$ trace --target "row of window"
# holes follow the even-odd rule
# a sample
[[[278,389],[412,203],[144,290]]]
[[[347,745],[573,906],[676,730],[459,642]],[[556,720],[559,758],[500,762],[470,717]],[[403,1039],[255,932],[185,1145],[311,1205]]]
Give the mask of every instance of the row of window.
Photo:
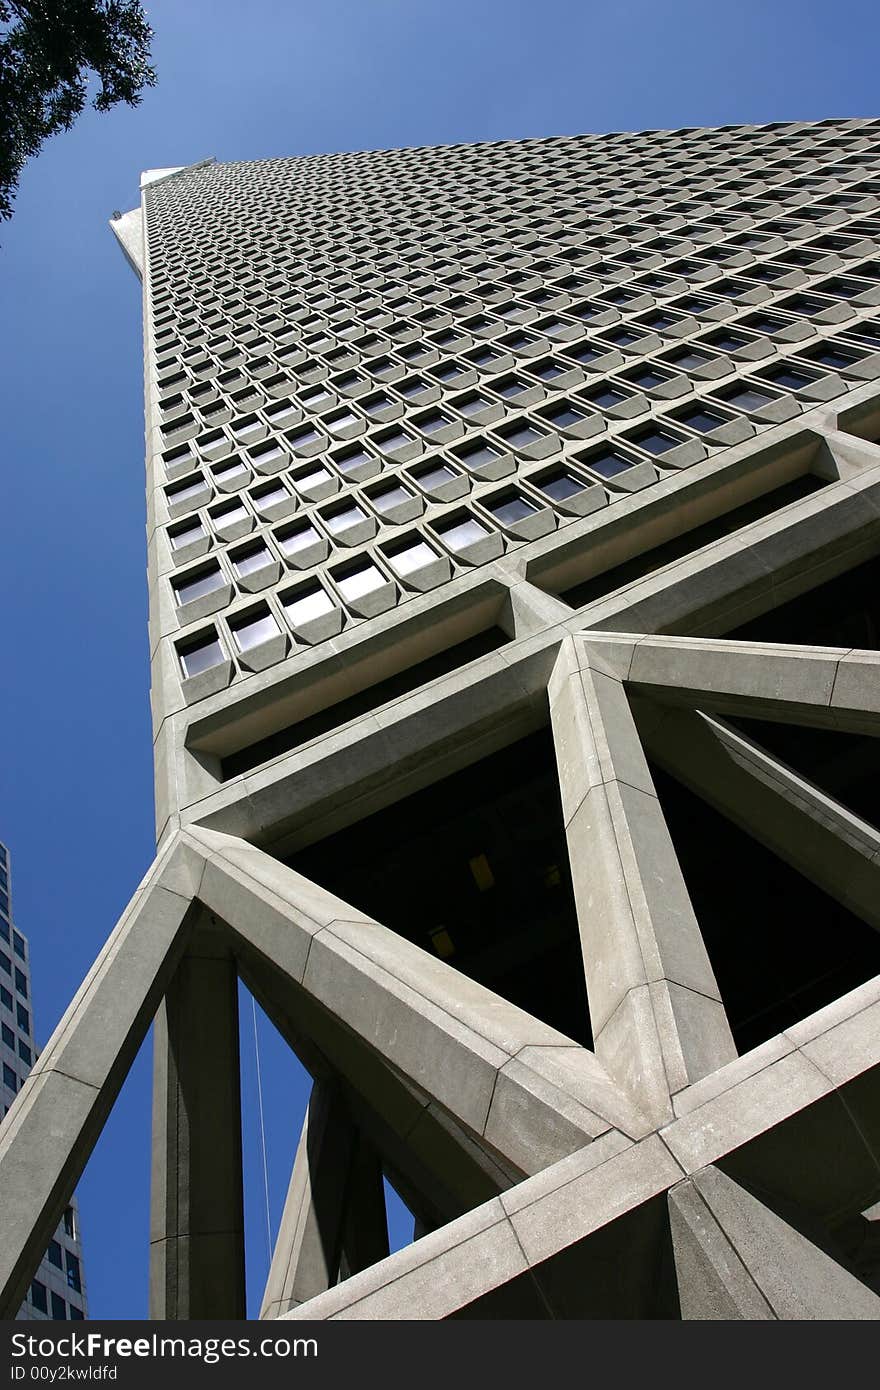
[[[17,1036],[15,1030],[3,1020],[0,1024],[0,1032],[2,1032],[2,1040],[13,1052],[17,1051],[19,1057],[30,1067],[33,1063],[33,1055],[30,1043]]]
[[[12,944],[14,952],[22,960],[26,960],[26,941],[9,923],[6,916],[0,913],[0,939]]]
[[[272,396],[287,394],[291,386],[287,368],[301,384],[324,376],[335,367],[352,367],[359,353],[367,352],[366,369],[379,376],[393,372],[394,360],[370,362],[376,347],[394,349],[405,365],[444,352],[465,352],[472,347],[472,366],[485,370],[482,359],[492,362],[492,350],[474,346],[479,338],[492,340],[495,352],[530,357],[590,333],[608,351],[634,345],[660,331],[674,330],[688,336],[700,332],[699,316],[710,314],[724,302],[755,298],[755,285],[745,276],[698,283],[694,291],[651,309],[665,288],[663,276],[653,272],[645,286],[636,284],[610,292],[608,302],[599,297],[573,301],[548,316],[529,315],[517,302],[478,313],[410,342],[413,321],[402,319],[385,327],[381,339],[372,333],[341,348],[331,336],[308,340],[274,359],[265,354],[247,363],[248,370],[266,378],[259,384],[249,381],[243,369],[221,374],[214,380],[165,396],[159,406],[165,438],[231,423],[231,438],[240,443],[265,433],[258,418],[235,420],[236,411],[270,406]],[[858,264],[854,273],[839,274],[808,284],[793,294],[790,274],[782,285],[765,282],[766,295],[785,294],[772,305],[780,313],[821,315],[842,301],[861,307],[874,301],[880,276],[880,263],[875,259]],[[393,393],[365,393],[358,406],[368,417],[383,418],[391,405],[401,410],[409,399]],[[340,401],[338,411],[327,416],[329,428],[337,434],[360,422]],[[753,314],[752,323],[738,329],[740,347],[747,347],[762,317]],[[360,382],[349,370],[335,388],[349,397]],[[631,321],[620,324],[621,310],[609,301],[614,296],[625,311],[628,300],[641,313]],[[711,347],[716,330],[710,327],[705,339]],[[776,332],[786,323],[770,316]]]
[[[0,1003],[12,1013],[14,1012],[19,1028],[29,1036],[31,1033],[31,1023],[29,1011],[26,1006],[14,998],[10,990],[0,982]]]
[[[257,371],[269,375],[274,367],[294,362],[302,351],[324,356],[332,349],[358,347],[362,336],[377,331],[392,338],[412,329],[443,339],[444,332],[465,332],[479,336],[504,333],[506,324],[530,325],[553,336],[553,323],[546,310],[565,310],[583,321],[626,308],[642,296],[657,292],[675,295],[686,281],[715,299],[734,299],[743,294],[755,295],[759,287],[786,289],[813,279],[812,289],[831,298],[853,297],[869,289],[858,280],[877,281],[877,264],[855,238],[828,234],[762,261],[743,249],[746,242],[756,249],[762,238],[754,235],[708,246],[661,238],[621,253],[620,260],[594,263],[577,275],[562,265],[549,285],[527,270],[515,271],[503,280],[479,282],[471,270],[466,278],[469,294],[441,288],[432,276],[412,291],[392,281],[383,286],[384,293],[361,292],[367,304],[359,308],[355,301],[318,314],[315,304],[325,304],[323,288],[303,306],[300,290],[258,296],[271,313],[267,320],[256,320],[251,310],[244,314],[234,304],[202,311],[210,321],[180,319],[180,311],[166,310],[167,330],[153,325],[157,354],[175,353],[160,376],[160,410],[168,417],[184,403],[178,388],[185,388],[190,402],[209,412],[219,389],[230,389],[243,356],[233,341],[237,319]],[[193,384],[177,363],[177,350],[168,344],[174,332],[201,339],[188,365],[202,384]],[[837,253],[850,245],[859,252],[848,265]],[[768,250],[787,243],[778,238],[766,238]],[[673,252],[685,249],[694,253],[682,259]],[[209,336],[213,326],[222,331],[216,341]]]
[[[365,527],[374,534],[379,523],[402,524],[423,510],[426,502],[446,502],[470,490],[473,482],[493,473],[514,472],[517,459],[550,456],[561,451],[565,442],[588,438],[600,426],[599,411],[625,420],[652,410],[648,395],[663,391],[674,378],[653,362],[624,378],[611,377],[529,412],[511,417],[459,443],[450,443],[444,453],[413,464],[392,480],[375,482],[338,500],[325,501],[347,484],[353,474],[368,478],[379,469],[378,457],[360,444],[290,472],[293,493],[280,476],[247,494],[253,512],[240,495],[207,508],[210,525],[221,541],[252,528],[256,521],[288,513],[300,504],[315,505],[310,543],[327,540],[345,545],[362,541]],[[711,443],[718,432],[742,415],[764,423],[774,422],[785,397],[826,386],[825,395],[834,394],[827,375],[789,359],[665,411],[658,426],[633,427],[615,439],[617,455],[629,461],[610,472],[603,458],[616,451],[609,444],[578,456],[584,468],[606,479],[639,462],[642,450],[662,463],[663,455],[697,435]],[[197,472],[168,492],[170,502],[194,509],[204,505],[212,494],[206,477]],[[180,550],[208,537],[202,518],[192,516],[168,528],[172,549]],[[245,540],[232,553],[233,565],[240,578],[270,561],[260,558],[260,545]],[[513,398],[535,391],[535,382],[514,372],[495,385]],[[395,441],[398,457],[420,452],[413,434],[398,425],[385,437]],[[830,363],[846,363],[846,349],[825,354]],[[239,459],[241,480],[250,483],[251,475]],[[694,350],[684,360],[699,364],[703,356]],[[298,532],[295,524],[285,534]]]
[[[684,216],[692,209],[703,208],[711,191],[719,209],[756,205],[761,208],[788,202],[800,191],[797,185],[769,183],[764,175],[774,170],[747,170],[749,178],[739,180],[740,195],[754,189],[752,199],[723,192],[716,172],[711,189],[700,190],[694,180],[676,181],[670,168],[663,169],[654,188],[646,177],[639,178],[639,190],[620,188],[607,200],[588,169],[586,185],[573,166],[563,188],[550,192],[551,173],[541,170],[531,186],[509,188],[502,203],[485,178],[472,201],[465,187],[457,189],[454,202],[432,201],[429,191],[415,204],[401,187],[396,207],[393,198],[371,199],[359,182],[346,192],[345,246],[340,248],[349,262],[357,258],[351,252],[363,242],[368,253],[380,244],[397,244],[404,235],[414,239],[423,231],[429,235],[439,223],[475,243],[482,233],[490,234],[508,225],[518,229],[530,215],[534,218],[525,235],[538,244],[542,195],[553,197],[546,210],[556,215],[542,224],[545,231],[559,232],[558,208],[571,206],[580,228],[588,230],[616,215],[641,224],[645,216]],[[191,193],[189,201],[198,203],[198,232],[167,219],[151,259],[156,270],[178,263],[198,280],[198,268],[192,257],[201,254],[208,264],[225,261],[246,270],[263,243],[282,243],[287,232],[284,216],[268,220],[262,208],[270,201],[265,173],[248,186],[226,188],[223,212],[226,228],[211,228],[210,197],[203,192]],[[296,216],[296,234],[315,261],[323,259],[316,241],[325,230],[339,240],[340,227],[331,195],[326,200],[312,199]],[[269,176],[276,189],[276,198],[289,201],[289,215],[297,200],[295,176],[288,189],[282,187],[284,162],[276,161]],[[839,158],[827,165],[820,177],[848,176],[847,165]],[[853,207],[859,194],[828,194],[831,207]],[[151,208],[147,215],[153,243],[159,226]],[[860,160],[852,161],[851,188],[860,176]],[[152,207],[169,191],[156,189],[150,196]],[[259,221],[259,237],[248,237],[248,225]],[[365,228],[371,234],[365,239],[360,234]]]
[[[614,351],[604,352],[594,343],[570,347],[564,353],[525,362],[516,370],[485,377],[479,388],[460,390],[427,418],[438,427],[448,411],[465,423],[476,422],[515,402],[532,403],[570,385],[573,379],[610,362]],[[667,394],[688,390],[691,382],[735,371],[733,357],[749,352],[757,340],[736,324],[717,329],[695,341],[662,350],[629,367],[617,352],[621,364],[610,379],[622,394],[636,390]],[[805,391],[827,371],[855,371],[872,350],[880,349],[880,326],[868,319],[841,326],[846,340],[822,338],[796,350],[794,357],[762,371],[769,383],[790,391]],[[206,483],[222,491],[237,490],[251,481],[251,469],[275,468],[290,461],[295,441],[281,434],[244,453],[219,460],[205,476],[192,475],[166,488],[169,505],[177,506],[199,496]],[[455,388],[473,378],[476,370],[491,373],[511,360],[485,349],[481,353],[448,359],[402,381],[394,381],[404,369],[389,358],[371,366],[373,377],[386,375],[394,384],[388,397],[417,402],[420,396]],[[304,393],[244,419],[232,440],[246,440],[248,432],[262,436],[300,417],[299,404],[313,411],[339,402],[333,382]],[[165,469],[175,475],[199,462],[196,449],[208,458],[232,447],[229,438],[218,431],[164,452]],[[328,455],[333,470],[346,477],[362,478],[382,469],[383,457],[359,443],[338,447]],[[762,311],[744,321],[753,334],[772,336],[787,330],[799,320]],[[267,514],[286,495],[277,480],[253,489],[256,511]],[[299,437],[303,450],[329,438],[311,426],[288,432]],[[295,489],[307,498],[313,475],[307,466],[293,477]],[[347,420],[358,420],[364,429],[368,420],[346,407]],[[219,523],[225,514],[222,503],[216,510]],[[549,405],[546,411],[552,422],[554,406]],[[328,418],[319,415],[317,423],[323,426]],[[807,311],[809,303],[795,306]]]
[[[692,255],[702,260],[693,268],[686,259],[676,262],[676,272],[696,271],[711,279],[720,272],[711,261],[722,252],[710,250],[711,244],[746,227],[758,238],[750,244],[739,242],[734,250],[758,251],[766,255],[785,248],[785,241],[806,241],[825,234],[867,235],[854,220],[873,213],[877,197],[866,194],[843,213],[820,203],[793,209],[766,199],[725,213],[709,214],[705,202],[695,201],[687,221],[673,213],[636,226],[617,227],[612,219],[602,218],[599,225],[615,233],[594,249],[585,236],[562,232],[551,242],[519,237],[498,227],[478,239],[454,233],[456,260],[450,259],[450,247],[440,239],[430,247],[399,223],[394,252],[383,249],[382,237],[374,237],[355,258],[341,251],[326,265],[314,258],[304,275],[278,250],[272,260],[272,278],[261,276],[262,256],[257,252],[246,274],[249,283],[226,286],[222,278],[211,292],[217,298],[196,309],[194,300],[183,294],[176,314],[176,299],[161,307],[154,330],[167,351],[174,347],[175,331],[184,336],[231,322],[272,333],[282,326],[271,306],[284,301],[291,305],[311,286],[326,309],[336,308],[329,296],[337,295],[366,314],[379,309],[372,297],[407,294],[407,282],[415,291],[435,289],[446,299],[463,291],[501,294],[529,286],[527,275],[574,270],[587,275],[633,276],[667,261]],[[627,251],[618,241],[618,232],[629,237],[635,229],[638,238]],[[782,245],[770,246],[760,238],[782,238]],[[444,277],[454,277],[449,292],[444,292]],[[317,307],[311,304],[300,313],[302,318]]]
[[[354,181],[365,201],[375,187],[374,200],[384,202],[398,190],[405,198],[416,192],[441,197],[443,181],[460,197],[506,175],[510,193],[516,192],[518,174],[554,177],[554,159],[561,164],[561,175],[586,174],[598,182],[605,171],[617,185],[632,160],[632,177],[646,183],[652,171],[651,152],[657,150],[656,174],[671,178],[677,163],[687,184],[702,173],[699,156],[718,152],[704,172],[718,174],[728,153],[733,184],[739,184],[747,155],[742,148],[751,146],[765,161],[777,155],[782,171],[793,168],[799,157],[804,160],[866,145],[866,130],[848,130],[828,140],[820,129],[812,128],[797,136],[790,135],[770,143],[762,133],[748,135],[729,145],[721,138],[690,132],[659,145],[651,135],[630,136],[626,144],[617,144],[614,137],[572,139],[548,143],[539,149],[517,144],[480,149],[390,152],[343,157],[347,161],[334,165],[331,156],[273,162],[274,183],[281,193],[303,189],[304,201],[296,212],[308,212],[308,198],[333,196],[328,184],[337,170],[341,197]],[[186,204],[194,184],[200,194],[200,210],[204,219],[216,216],[218,233],[226,232],[230,242],[237,227],[224,227],[221,218],[235,192],[247,194],[256,178],[266,204],[265,164],[225,165],[219,188],[215,167],[157,187],[150,201],[155,225],[172,224],[175,211]],[[290,211],[289,196],[278,209]],[[473,170],[473,179],[467,183],[468,170]]]
[[[710,129],[671,133],[661,141],[651,132],[593,137],[559,137],[539,142],[526,141],[460,146],[297,157],[271,161],[272,173],[284,189],[301,193],[301,202],[292,205],[288,196],[280,208],[308,211],[317,192],[323,200],[335,196],[342,201],[353,180],[364,198],[383,206],[389,192],[423,190],[441,198],[445,190],[466,196],[486,188],[500,195],[532,183],[536,174],[543,174],[556,186],[566,187],[574,174],[588,173],[599,182],[607,179],[615,188],[622,174],[649,180],[652,173],[674,175],[677,169],[690,183],[704,171],[722,175],[729,168],[733,183],[742,182],[743,170],[775,171],[781,180],[819,155],[858,161],[870,147],[874,132],[866,125],[829,136],[817,125],[771,138],[762,130],[732,138]],[[185,202],[196,184],[207,213],[220,212],[231,192],[249,188],[255,175],[263,188],[266,165],[260,161],[222,166],[222,183],[217,188],[217,166],[209,165],[189,173],[187,179],[166,182],[151,207],[152,218],[159,227],[173,221],[174,206]]]
[[[18,966],[14,967],[11,959],[4,951],[0,950],[0,970],[11,978],[14,976],[16,990],[23,998],[28,999],[28,983],[26,974]]]

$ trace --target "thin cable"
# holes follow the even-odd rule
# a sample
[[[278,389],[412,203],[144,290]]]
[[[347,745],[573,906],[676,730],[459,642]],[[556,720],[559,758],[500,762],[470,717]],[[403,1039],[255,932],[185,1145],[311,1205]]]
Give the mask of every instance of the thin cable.
[[[258,1037],[256,1003],[252,995],[252,1006],[254,1041],[260,1126],[263,1170],[267,1249],[267,1270],[271,1266],[272,1248],[268,1182],[267,1149],[264,1118],[260,1055]]]

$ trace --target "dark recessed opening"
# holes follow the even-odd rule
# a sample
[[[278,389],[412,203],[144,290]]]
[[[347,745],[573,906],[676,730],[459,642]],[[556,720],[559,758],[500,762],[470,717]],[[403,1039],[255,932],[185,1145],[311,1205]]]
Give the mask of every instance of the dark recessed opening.
[[[652,765],[652,776],[728,1015],[737,1048],[742,1054],[880,973],[880,934],[667,774]]]
[[[811,494],[825,485],[823,480],[812,474],[805,474],[798,478],[689,531],[642,552],[625,562],[590,578],[562,592],[559,596],[573,607],[578,608],[618,589],[751,523]]]
[[[545,729],[302,851],[290,861],[292,867],[482,984],[579,1042],[592,1046],[581,951],[569,870],[552,736]]]
[[[860,817],[880,828],[880,738],[828,729],[818,729],[797,725],[725,716],[726,722]]]
[[[725,634],[726,638],[734,640],[880,649],[880,557],[875,557],[834,579]]]
[[[510,639],[500,628],[493,626],[477,634],[360,691],[346,699],[334,703],[222,759],[221,774],[223,780],[229,780],[343,725],[354,719],[408,693],[505,645]]]

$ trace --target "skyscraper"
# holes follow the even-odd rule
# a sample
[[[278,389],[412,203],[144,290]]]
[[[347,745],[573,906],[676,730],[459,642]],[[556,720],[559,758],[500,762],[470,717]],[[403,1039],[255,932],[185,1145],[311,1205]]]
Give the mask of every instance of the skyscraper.
[[[34,1037],[31,973],[27,937],[15,927],[12,909],[12,864],[8,848],[0,843],[0,1011],[3,1115],[5,1116],[29,1073],[38,1052]],[[17,1316],[21,1319],[83,1320],[87,1309],[77,1203],[74,1196],[66,1206]]]
[[[33,1150],[71,1076],[86,1081],[29,1200],[30,1232],[0,1243],[4,1288],[19,1289],[59,1191],[69,1189],[155,1011],[152,1313],[173,1318],[244,1315],[236,980],[241,977],[316,1079],[262,1307],[267,1317],[876,1317],[880,1199],[880,832],[877,827],[880,492],[880,154],[875,120],[608,135],[193,166],[145,174],[139,207],[111,224],[144,285],[150,610],[158,855],[50,1048],[53,1055],[0,1163]],[[382,1175],[415,1213],[417,1241],[389,1257]]]

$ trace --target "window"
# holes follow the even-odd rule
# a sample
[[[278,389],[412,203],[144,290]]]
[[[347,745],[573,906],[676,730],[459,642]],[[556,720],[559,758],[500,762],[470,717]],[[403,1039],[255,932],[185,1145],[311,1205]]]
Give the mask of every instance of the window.
[[[313,428],[309,426],[289,432],[286,437],[295,451],[299,451],[320,440],[323,437]]]
[[[18,932],[13,930],[13,943],[14,951],[21,959],[25,959],[25,940]]]
[[[80,1265],[78,1257],[70,1251],[68,1249],[65,1253],[68,1285],[77,1292],[81,1292],[81,1288]]]
[[[588,398],[591,403],[604,409],[609,409],[617,406],[627,400],[627,394],[612,385],[608,384],[598,388],[594,391],[590,392]]]
[[[268,609],[261,609],[253,612],[240,620],[230,621],[230,627],[238,649],[243,652],[248,650],[279,635],[280,630],[274,617]]]
[[[460,477],[458,473],[444,463],[437,463],[428,467],[414,476],[419,485],[428,490],[435,489]]]
[[[304,623],[332,611],[334,605],[328,593],[320,583],[316,582],[281,598],[292,623],[296,625]]]
[[[455,362],[449,362],[440,365],[433,369],[432,374],[440,381],[444,383],[450,383],[467,374],[465,369]]]
[[[626,379],[636,385],[643,390],[649,390],[661,385],[668,380],[666,376],[650,367],[646,367],[627,374]]]
[[[492,534],[484,524],[468,514],[463,514],[453,520],[451,524],[437,529],[444,543],[453,551],[460,551]]]
[[[30,1035],[30,1018],[28,1009],[19,1002],[16,1002],[16,1015],[19,1028],[27,1034]],[[9,1006],[11,1009],[12,1000],[10,995]]]
[[[180,548],[202,538],[205,534],[203,526],[200,520],[197,518],[168,532],[172,549]]]
[[[37,1280],[33,1280],[31,1284],[30,1295],[32,1306],[39,1311],[44,1313],[48,1313],[48,1303],[46,1286]]]
[[[500,498],[494,499],[487,504],[490,511],[505,525],[512,525],[524,519],[533,514],[538,510],[536,506],[519,493],[509,493]]]
[[[3,1080],[5,1085],[14,1092],[18,1090],[18,1080],[17,1073],[7,1064],[3,1062]]]
[[[452,423],[449,418],[439,411],[433,411],[420,416],[416,422],[417,426],[421,432],[429,435],[437,432]]]
[[[526,420],[522,419],[502,428],[499,433],[506,443],[512,447],[522,449],[535,444],[546,437],[543,433]]]
[[[683,442],[681,438],[654,427],[650,427],[634,435],[626,436],[640,448],[654,455],[660,455],[677,446]]]
[[[376,439],[375,442],[382,453],[388,454],[401,449],[412,442],[411,438],[403,429],[397,429],[384,434]]]
[[[395,507],[412,500],[413,494],[400,484],[393,484],[372,494],[369,499],[378,512],[383,513],[390,511]]]
[[[557,428],[568,428],[583,423],[588,417],[584,412],[578,410],[567,402],[562,402],[551,410],[544,412],[544,418]]]
[[[837,343],[823,343],[803,354],[812,360],[832,370],[841,370],[860,360],[859,354],[853,351],[849,351]]]
[[[800,371],[790,366],[785,366],[773,370],[766,373],[768,379],[778,386],[787,389],[799,391],[812,384],[814,380],[813,376],[804,371]]]
[[[478,414],[486,409],[490,403],[484,398],[476,393],[472,393],[458,399],[452,403],[459,412],[467,417]]]
[[[185,678],[190,678],[216,666],[224,662],[225,654],[214,630],[212,629],[207,633],[203,634],[192,642],[178,647],[178,653]]]
[[[547,336],[555,337],[569,329],[572,325],[567,321],[556,317],[552,317],[543,321],[536,325],[537,330]]]
[[[76,1239],[76,1234],[74,1210],[72,1206],[68,1205],[65,1209],[63,1216],[63,1226],[65,1233],[72,1239]]]
[[[667,355],[664,359],[677,370],[684,371],[696,369],[704,366],[713,360],[710,355],[693,349],[681,349]]]
[[[50,1263],[59,1269],[63,1269],[62,1246],[54,1239],[50,1241],[47,1253],[47,1257]]]
[[[492,384],[491,389],[506,399],[512,399],[533,388],[530,383],[516,376],[508,376]]]
[[[390,565],[400,577],[404,577],[436,561],[438,557],[435,551],[420,538],[413,538],[404,545],[392,552],[386,552]]]
[[[410,379],[397,385],[396,388],[399,394],[408,399],[414,399],[428,390],[432,389],[428,383],[419,378],[410,378]]]
[[[2,1034],[2,1041],[9,1047],[14,1049],[16,1040],[15,1034],[12,1028],[4,1022],[0,1031]]]
[[[707,433],[715,430],[727,422],[726,417],[698,407],[694,408],[678,417],[683,424],[702,433]]]
[[[585,489],[586,483],[565,470],[559,470],[536,482],[536,486],[552,500],[563,502],[569,498],[576,495]]]
[[[268,465],[276,463],[287,455],[285,451],[278,443],[269,442],[249,450],[249,457],[255,467],[266,469]]]
[[[578,363],[588,363],[606,355],[607,349],[603,346],[597,346],[590,343],[586,343],[572,348],[567,349],[567,357]]]
[[[626,327],[604,332],[603,336],[605,340],[617,346],[627,346],[639,340],[645,334],[641,331]]]
[[[633,464],[633,460],[626,455],[614,449],[599,450],[588,456],[584,456],[580,459],[586,467],[603,478],[611,478],[630,468]]]
[[[469,468],[483,467],[501,457],[499,450],[492,447],[482,440],[478,440],[456,451],[457,457]]]
[[[177,604],[181,606],[212,593],[224,585],[224,576],[218,564],[215,563],[208,568],[182,576],[172,581]]]
[[[332,480],[332,474],[324,467],[320,465],[308,470],[297,474],[293,479],[294,485],[300,493],[321,487]]]
[[[65,1301],[60,1295],[53,1291],[51,1294],[52,1320],[66,1320],[67,1314],[67,1310]]]
[[[237,574],[242,578],[265,567],[271,563],[273,558],[267,547],[261,542],[232,557],[232,562]]]
[[[10,957],[0,950],[0,968],[7,974],[11,976],[12,972],[12,962]]]
[[[252,495],[255,505],[260,512],[264,512],[277,503],[287,501],[290,495],[280,482],[266,489]]]
[[[206,490],[207,485],[203,477],[200,475],[195,479],[184,483],[174,488],[166,488],[166,495],[170,505],[177,505],[191,500]]]
[[[69,1306],[69,1316],[70,1320],[84,1320],[84,1315],[82,1310],[78,1308],[71,1302]]]
[[[240,458],[237,457],[217,465],[211,470],[215,479],[222,482],[227,483],[233,479],[247,472],[244,463]]]
[[[334,534],[340,534],[367,520],[367,514],[356,504],[352,502],[329,514],[325,514],[323,518],[329,530]]]
[[[498,360],[498,353],[488,347],[473,350],[468,356],[468,360],[478,367],[485,367],[489,366]]]
[[[368,561],[357,567],[340,574],[334,575],[334,579],[344,598],[349,601],[353,601],[379,588],[388,582],[385,575],[379,570],[377,566]]]
[[[321,537],[314,527],[308,522],[303,522],[282,533],[277,534],[276,538],[281,549],[285,555],[291,555],[321,541]]]
[[[33,1059],[31,1049],[23,1040],[19,1039],[18,1044],[18,1053],[20,1058],[29,1066],[33,1064]]]
[[[530,366],[529,371],[534,375],[545,381],[550,381],[561,375],[563,375],[568,368],[555,359],[550,358],[546,358],[535,364]]]
[[[340,432],[347,428],[360,423],[359,418],[352,410],[343,410],[327,418],[325,422],[328,428],[334,432]]]
[[[0,1002],[12,1011],[13,1005],[13,997],[10,991],[4,986],[0,985]]]
[[[767,393],[755,388],[743,385],[725,393],[724,398],[727,403],[745,411],[755,411],[763,408],[772,403],[775,398]]]

